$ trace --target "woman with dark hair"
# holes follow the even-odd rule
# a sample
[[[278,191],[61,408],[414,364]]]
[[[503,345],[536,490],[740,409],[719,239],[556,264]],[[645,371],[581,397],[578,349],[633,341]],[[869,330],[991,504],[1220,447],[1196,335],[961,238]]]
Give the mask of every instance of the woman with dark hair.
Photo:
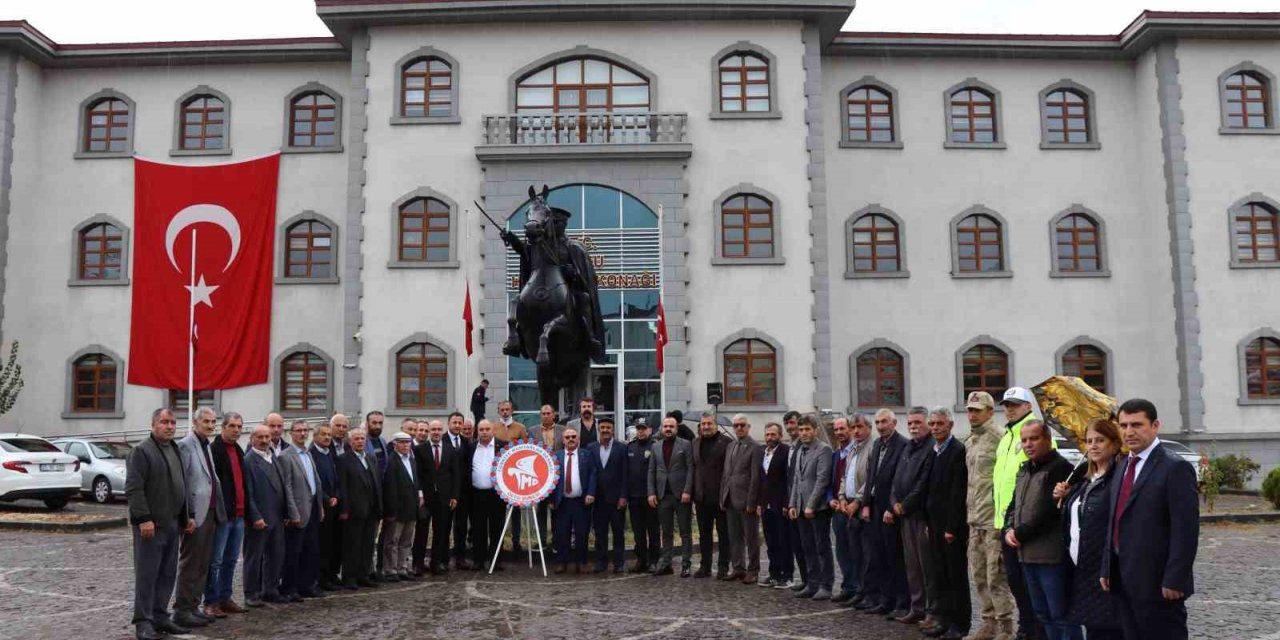
[[[1102,554],[1107,553],[1108,505],[1109,484],[1114,481],[1115,458],[1121,452],[1121,441],[1117,424],[1109,419],[1096,419],[1088,425],[1084,442],[1086,461],[1076,468],[1066,482],[1059,483],[1052,493],[1062,507],[1069,556],[1073,570],[1070,582],[1070,599],[1066,621],[1085,626],[1088,640],[1120,640],[1123,636],[1110,594],[1102,591],[1097,576],[1097,569],[1102,563]]]

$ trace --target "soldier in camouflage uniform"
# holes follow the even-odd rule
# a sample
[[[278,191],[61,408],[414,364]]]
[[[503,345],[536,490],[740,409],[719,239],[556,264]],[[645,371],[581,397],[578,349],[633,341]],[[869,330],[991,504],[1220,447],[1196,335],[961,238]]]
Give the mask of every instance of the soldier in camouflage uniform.
[[[969,536],[967,552],[969,566],[978,600],[982,622],[965,640],[1010,640],[1013,636],[1014,601],[1008,585],[1001,552],[1000,532],[994,526],[994,507],[993,476],[997,446],[1005,431],[993,421],[995,404],[991,394],[981,391],[969,393],[966,406],[970,425],[970,434],[965,442],[968,474],[967,517]]]

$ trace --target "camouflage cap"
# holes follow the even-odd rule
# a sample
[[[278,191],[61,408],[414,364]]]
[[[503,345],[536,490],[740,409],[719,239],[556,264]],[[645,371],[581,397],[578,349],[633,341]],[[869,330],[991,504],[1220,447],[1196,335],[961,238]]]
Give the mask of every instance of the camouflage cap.
[[[981,391],[975,391],[968,394],[966,408],[969,409],[993,409],[995,405],[994,399],[989,393]]]

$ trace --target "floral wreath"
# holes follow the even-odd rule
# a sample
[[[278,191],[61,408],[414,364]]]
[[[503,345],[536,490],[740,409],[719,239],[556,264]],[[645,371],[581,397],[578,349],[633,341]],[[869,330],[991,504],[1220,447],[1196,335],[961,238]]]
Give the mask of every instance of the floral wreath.
[[[531,439],[520,439],[511,442],[496,455],[491,466],[490,477],[495,489],[501,498],[510,506],[520,508],[533,506],[547,498],[554,490],[560,478],[560,466],[554,455],[542,444]],[[499,477],[498,470],[515,454],[524,451],[533,451],[544,460],[550,471],[550,479],[536,492],[529,495],[517,495],[507,490],[507,481]]]

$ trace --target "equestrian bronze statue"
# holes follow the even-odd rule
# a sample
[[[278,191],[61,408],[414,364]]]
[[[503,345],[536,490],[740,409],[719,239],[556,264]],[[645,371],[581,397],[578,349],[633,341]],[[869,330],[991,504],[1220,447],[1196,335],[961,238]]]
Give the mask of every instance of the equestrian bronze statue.
[[[560,389],[585,392],[586,375],[592,361],[605,363],[605,334],[595,272],[585,247],[580,243],[567,237],[565,231],[571,212],[547,205],[548,187],[544,185],[541,194],[529,187],[530,204],[523,239],[499,226],[500,237],[519,257],[519,291],[508,319],[509,337],[503,348],[504,354],[533,360],[537,366],[537,377],[541,402],[558,408]]]

